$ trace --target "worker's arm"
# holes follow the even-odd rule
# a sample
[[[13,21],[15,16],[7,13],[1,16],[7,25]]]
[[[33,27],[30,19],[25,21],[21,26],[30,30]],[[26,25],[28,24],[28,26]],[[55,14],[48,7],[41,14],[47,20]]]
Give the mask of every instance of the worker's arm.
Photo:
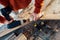
[[[35,0],[35,6],[34,13],[32,13],[33,17],[33,20],[36,20],[42,16],[43,15],[38,13],[40,13],[42,5],[42,4],[44,0]],[[38,15],[39,14],[39,17]]]
[[[41,5],[43,1],[44,0],[35,0],[35,8],[34,13],[36,13],[36,14],[40,13],[40,12],[42,5]]]

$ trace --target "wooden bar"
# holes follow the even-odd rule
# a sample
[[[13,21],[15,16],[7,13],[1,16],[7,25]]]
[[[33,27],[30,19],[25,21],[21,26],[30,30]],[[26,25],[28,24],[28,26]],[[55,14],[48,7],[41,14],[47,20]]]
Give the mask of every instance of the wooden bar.
[[[24,26],[25,25],[26,25],[30,22],[28,22],[24,23],[24,24],[11,29],[7,29],[0,33],[0,37],[2,37],[13,31],[18,29]]]

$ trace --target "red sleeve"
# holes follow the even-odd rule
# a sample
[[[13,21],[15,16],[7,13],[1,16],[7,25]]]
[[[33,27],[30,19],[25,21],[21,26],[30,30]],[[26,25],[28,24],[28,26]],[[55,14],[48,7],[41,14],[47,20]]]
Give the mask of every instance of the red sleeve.
[[[0,4],[5,5],[3,6],[7,6],[9,4],[9,0],[0,0]]]
[[[34,13],[39,13],[41,8],[41,2],[42,4],[43,0],[35,0],[35,8]]]
[[[0,23],[4,23],[6,20],[4,17],[0,16]]]

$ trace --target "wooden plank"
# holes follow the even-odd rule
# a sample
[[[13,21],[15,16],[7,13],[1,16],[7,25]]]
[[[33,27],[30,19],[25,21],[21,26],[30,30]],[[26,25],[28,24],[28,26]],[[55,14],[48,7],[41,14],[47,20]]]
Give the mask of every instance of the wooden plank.
[[[27,40],[27,39],[24,34],[21,33],[18,37],[15,38],[15,40]]]
[[[24,26],[25,25],[26,25],[30,22],[28,22],[24,23],[24,24],[11,29],[7,29],[0,33],[0,37],[2,37],[13,31],[18,29]]]
[[[41,18],[39,19],[48,20],[60,20],[60,14],[43,14],[45,15]]]

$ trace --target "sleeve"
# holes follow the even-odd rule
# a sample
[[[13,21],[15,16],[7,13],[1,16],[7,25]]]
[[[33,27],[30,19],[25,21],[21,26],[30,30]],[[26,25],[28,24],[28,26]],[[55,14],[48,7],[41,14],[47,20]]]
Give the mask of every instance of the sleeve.
[[[35,0],[35,8],[34,13],[38,13],[37,14],[39,13],[42,6],[41,7],[41,3],[44,1],[42,0]]]
[[[0,4],[5,5],[3,6],[7,6],[9,4],[9,0],[0,0]]]

